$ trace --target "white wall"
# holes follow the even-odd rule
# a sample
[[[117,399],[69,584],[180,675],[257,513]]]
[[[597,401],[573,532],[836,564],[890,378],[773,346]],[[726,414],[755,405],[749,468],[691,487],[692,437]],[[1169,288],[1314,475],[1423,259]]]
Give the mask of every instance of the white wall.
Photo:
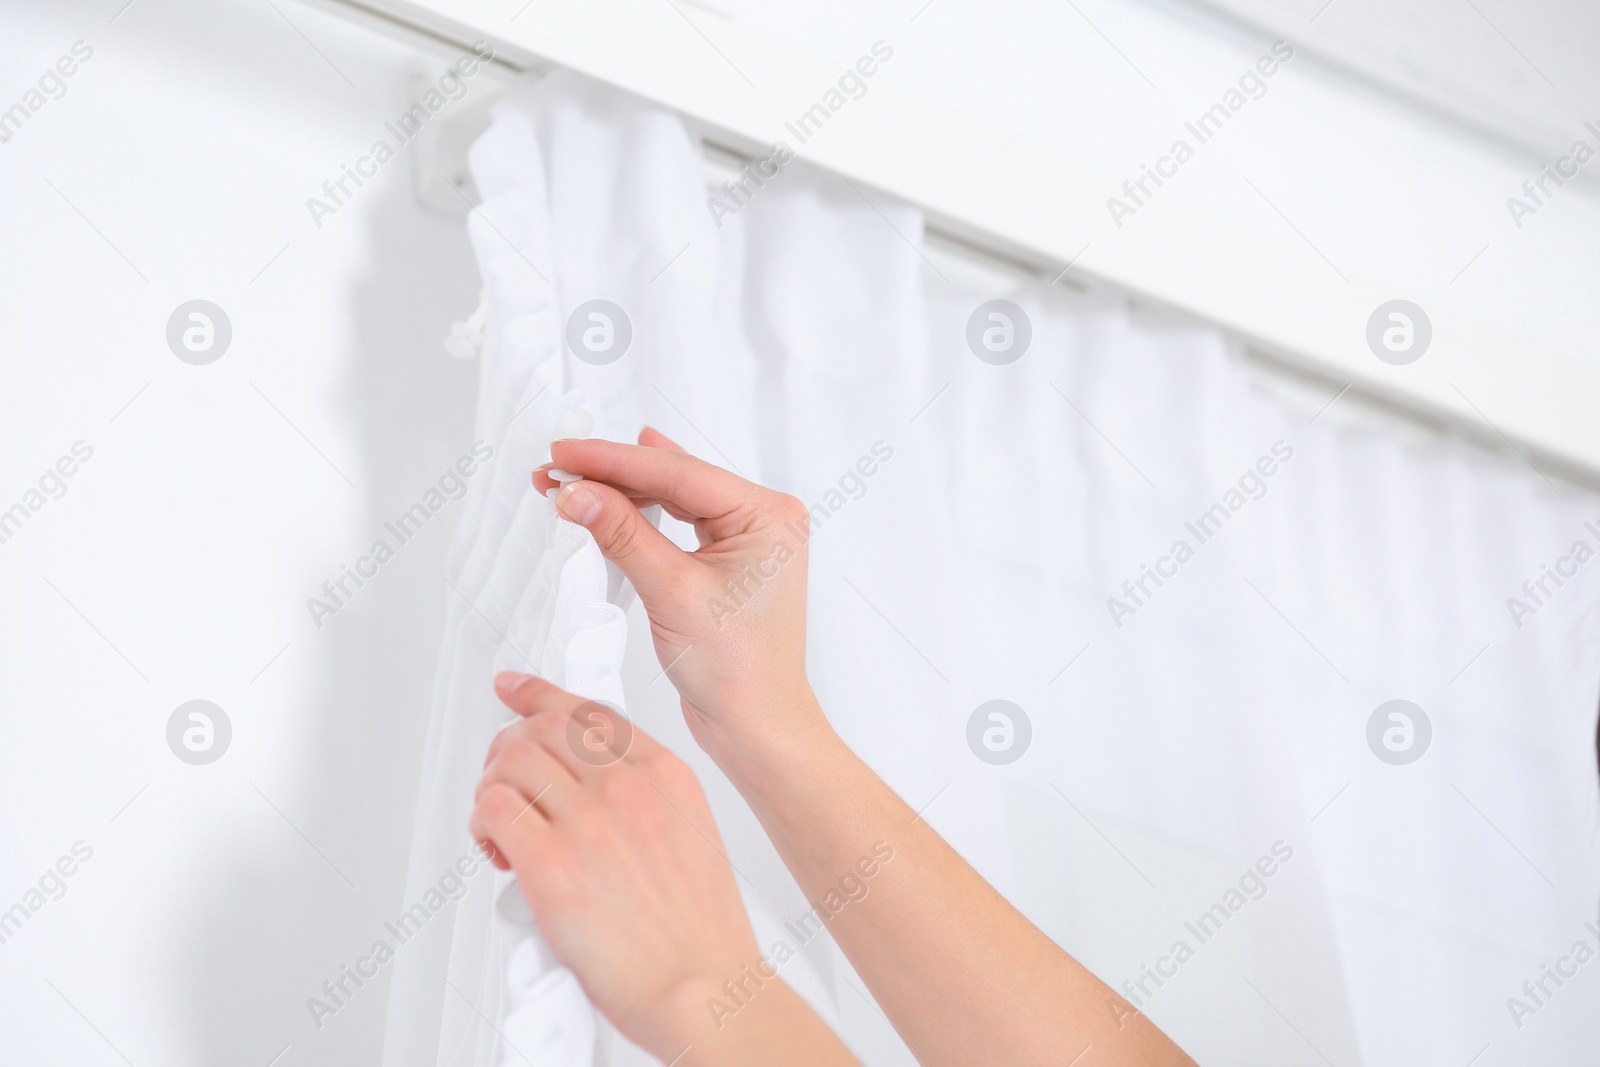
[[[439,340],[476,300],[477,275],[460,224],[417,209],[401,159],[317,230],[303,202],[408,102],[406,50],[290,3],[140,1],[110,24],[119,3],[10,6],[0,20],[0,97],[7,105],[80,38],[95,50],[67,86],[0,149],[0,322],[5,322],[0,392],[0,508],[8,508],[79,439],[94,455],[0,552],[0,908],[8,907],[80,838],[94,855],[0,952],[0,1062],[48,1064],[259,1064],[336,1064],[375,1062],[385,995],[371,988],[318,1032],[304,1002],[397,908],[444,597],[440,566],[452,519],[442,514],[335,617],[317,629],[304,603],[469,446],[476,367],[446,357]],[[199,697],[219,703],[233,723],[232,748],[212,766],[189,767],[167,750],[164,724],[178,704]],[[209,367],[180,363],[164,341],[168,314],[197,296],[221,305],[233,324],[232,348]]]

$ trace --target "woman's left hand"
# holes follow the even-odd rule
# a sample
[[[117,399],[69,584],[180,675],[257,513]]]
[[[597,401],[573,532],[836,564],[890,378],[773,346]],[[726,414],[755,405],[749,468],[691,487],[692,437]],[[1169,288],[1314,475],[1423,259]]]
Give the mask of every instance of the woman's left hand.
[[[557,957],[574,972],[591,1000],[626,1036],[667,1063],[710,1022],[705,1001],[760,957],[731,869],[701,787],[688,765],[604,704],[584,700],[535,677],[507,673],[495,679],[500,700],[525,718],[497,734],[488,753],[469,828],[476,839],[493,843],[497,866],[514,870],[539,927]]]

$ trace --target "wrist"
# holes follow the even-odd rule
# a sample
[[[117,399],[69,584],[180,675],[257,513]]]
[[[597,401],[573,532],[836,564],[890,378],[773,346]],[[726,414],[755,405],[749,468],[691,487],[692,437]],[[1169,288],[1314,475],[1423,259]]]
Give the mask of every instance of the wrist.
[[[723,1037],[738,1020],[750,1021],[767,1014],[771,1006],[784,999],[778,989],[788,989],[764,960],[752,965],[724,968],[725,972],[700,972],[677,983],[665,993],[652,1017],[643,1046],[664,1063],[670,1063],[689,1049],[696,1050],[683,1059],[684,1064],[707,1062],[704,1054],[724,1042]]]
[[[704,720],[696,734],[700,745],[742,793],[747,783],[758,783],[774,774],[783,775],[796,766],[813,762],[821,755],[843,745],[804,679],[797,686],[748,697],[730,699],[730,712],[713,720]]]
[[[814,1067],[855,1062],[805,1002],[778,975],[775,967],[763,960],[721,980],[706,976],[687,982],[674,991],[670,1000],[679,1022],[661,1047],[648,1049],[665,1063],[676,1063],[681,1067],[742,1067],[753,1062],[778,1067]]]
[[[690,976],[669,987],[654,1006],[643,1032],[634,1040],[663,1063],[672,1063],[687,1048],[703,1041],[712,1024],[709,1003],[716,995],[718,981],[711,973],[703,973]]]
[[[665,1063],[671,1063],[688,1045],[704,1045],[708,1035],[716,1031],[713,1002],[722,996],[722,984],[728,976],[737,973],[737,963],[698,965],[656,989],[653,995],[624,1021],[616,1020],[619,1029],[632,1041]]]

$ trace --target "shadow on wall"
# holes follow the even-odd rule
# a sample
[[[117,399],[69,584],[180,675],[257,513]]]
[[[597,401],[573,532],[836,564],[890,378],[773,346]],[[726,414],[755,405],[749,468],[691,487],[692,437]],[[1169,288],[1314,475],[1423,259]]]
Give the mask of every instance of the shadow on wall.
[[[329,549],[328,577],[339,577],[339,563],[354,564],[380,536],[397,551],[319,630],[307,610],[291,654],[314,655],[322,663],[308,740],[298,765],[279,768],[280,780],[306,783],[303,791],[270,797],[305,839],[271,815],[260,835],[224,858],[206,897],[193,901],[191,933],[181,953],[198,1062],[275,1064],[340,1066],[380,1061],[389,969],[383,968],[318,1027],[306,1001],[366,952],[401,908],[425,731],[449,588],[443,581],[446,550],[462,511],[453,501],[403,545],[383,527],[409,509],[471,445],[478,366],[446,357],[440,339],[476,304],[478,277],[462,223],[420,209],[401,170],[390,181],[368,188],[363,223],[370,237],[369,272],[350,290],[354,344],[341,407],[359,431],[364,455],[356,480],[365,511],[356,543]]]

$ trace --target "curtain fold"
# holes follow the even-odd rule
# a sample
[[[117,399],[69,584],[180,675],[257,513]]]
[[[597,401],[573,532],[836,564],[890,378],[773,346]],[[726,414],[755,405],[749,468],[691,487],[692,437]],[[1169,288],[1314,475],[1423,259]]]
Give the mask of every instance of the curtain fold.
[[[1581,539],[1600,551],[1600,506],[1591,494],[1556,487],[1528,465],[1391,422],[1320,413],[1266,387],[1216,327],[1111,295],[1001,279],[929,255],[918,210],[794,161],[720,221],[711,216],[698,137],[679,116],[559,71],[508,96],[470,158],[484,202],[468,223],[484,282],[478,436],[495,448],[489,491],[472,498],[449,559],[449,624],[434,698],[408,900],[465,851],[472,787],[501,716],[488,685],[494,669],[530,666],[615,702],[701,774],[764,951],[781,940],[798,953],[782,973],[870,1064],[914,1063],[826,936],[798,943],[791,924],[810,909],[739,797],[691,742],[641,614],[528,482],[555,437],[587,434],[628,441],[651,423],[700,456],[811,504],[809,673],[827,714],[850,745],[1032,919],[1205,1063],[1463,1064],[1490,1044],[1513,1058],[1575,1063],[1600,1040],[1600,1025],[1575,989],[1515,1027],[1506,1000],[1581,936],[1600,892],[1593,737],[1600,682],[1600,583],[1584,568],[1517,625],[1506,603]],[[577,990],[478,883],[396,960],[385,1059],[388,1066],[650,1061],[583,1008]],[[1425,756],[1405,766],[1383,761],[1368,742],[1368,719],[1395,698],[1424,708],[1433,732]],[[1032,337],[1015,363],[986,362],[968,340],[974,312],[997,298],[1018,306]],[[620,311],[632,338],[617,358],[579,358],[568,320],[597,299]],[[968,739],[980,706],[999,699],[1022,710],[1027,750],[1002,763]],[[504,1019],[539,981],[556,1011],[539,1052],[506,1048]],[[692,548],[693,531],[667,518],[662,530]],[[554,625],[582,605],[589,625]]]

